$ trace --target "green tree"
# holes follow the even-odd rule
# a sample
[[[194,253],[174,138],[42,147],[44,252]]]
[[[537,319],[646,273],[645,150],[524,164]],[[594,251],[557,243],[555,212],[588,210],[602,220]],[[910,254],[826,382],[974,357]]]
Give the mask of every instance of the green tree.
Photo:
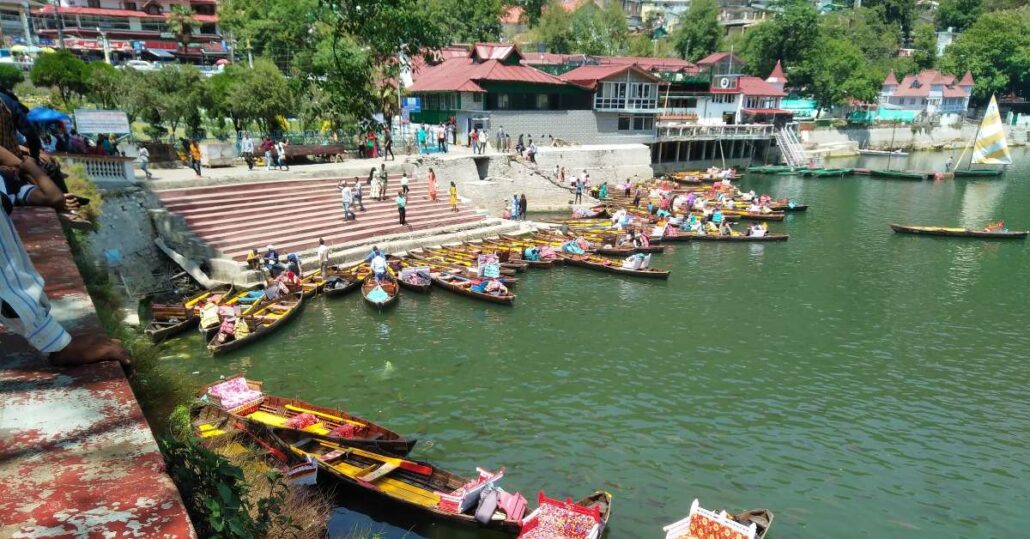
[[[823,16],[820,21],[820,32],[828,37],[849,40],[861,50],[866,59],[872,62],[881,62],[896,58],[901,39],[900,27],[888,25],[883,21],[878,12],[869,8],[862,7],[857,9],[833,11]]]
[[[85,84],[85,96],[99,106],[108,109],[117,108],[123,91],[122,84],[123,73],[109,64],[102,62],[92,62],[87,65],[84,78]]]
[[[585,3],[572,14],[571,20],[572,48],[574,52],[597,55],[619,55],[625,52],[628,44],[629,32],[624,12],[619,4],[615,2],[610,2],[607,8],[601,9],[592,3]]]
[[[153,104],[158,98],[151,82],[153,72],[143,72],[132,69],[126,69],[121,72],[117,88],[116,106],[127,114],[130,124],[138,118],[142,117],[146,111],[153,109]]]
[[[983,101],[996,93],[1006,94],[1011,92],[1024,97],[1030,97],[1030,38],[1030,10],[1020,9],[985,13],[949,46],[940,60],[941,70],[959,75],[967,70],[971,72],[975,81],[973,96],[977,101]]]
[[[814,98],[820,109],[828,108],[843,103],[848,97],[864,101],[873,101],[878,93],[882,79],[876,71],[869,68],[860,49],[848,40],[828,37],[822,37],[804,61],[793,72],[794,79],[808,80],[805,88]]]
[[[900,28],[902,35],[907,37],[911,33],[916,14],[915,9],[915,0],[864,0],[863,6],[868,7],[878,12],[881,19],[888,25]]]
[[[11,90],[18,84],[24,81],[24,77],[22,71],[16,66],[9,64],[0,64],[0,88]]]
[[[778,59],[786,66],[796,66],[801,64],[814,50],[822,36],[818,12],[809,2],[796,0],[785,4],[783,11],[772,20],[761,23],[750,30],[745,36],[740,53],[752,72],[764,75],[770,73]],[[803,73],[791,78],[793,84],[805,87],[808,81],[803,78],[807,75]]]
[[[549,4],[549,0],[515,0],[507,3],[514,5],[522,6],[524,16],[526,23],[532,26],[536,25],[539,21],[543,13]]]
[[[573,45],[572,32],[572,15],[568,12],[556,1],[552,1],[545,8],[534,31],[537,41],[544,44],[550,52],[564,54],[572,52]]]
[[[438,14],[448,35],[456,42],[493,42],[498,40],[501,32],[500,18],[503,13],[504,6],[500,0],[431,0],[429,4]]]
[[[174,136],[178,126],[183,123],[190,127],[197,127],[200,122],[199,112],[205,101],[203,79],[196,67],[187,64],[168,66],[160,70],[147,74],[146,81],[151,85],[154,92],[151,107],[145,112],[147,120],[156,125],[167,124]]]
[[[82,93],[85,89],[85,82],[86,64],[67,50],[63,49],[54,53],[41,55],[36,61],[30,74],[30,79],[35,86],[44,86],[56,88],[62,101],[66,103],[73,93]]]
[[[236,49],[244,53],[249,52],[255,56],[264,56],[289,69],[291,75],[306,75],[311,68],[311,62],[319,40],[326,38],[324,29],[319,22],[324,13],[317,0],[292,0],[287,2],[275,0],[223,0],[219,5],[218,11],[221,28],[231,31],[236,41]]]
[[[181,43],[184,51],[188,51],[188,47],[192,36],[192,30],[197,21],[194,18],[195,13],[191,8],[185,5],[174,4],[171,8],[166,24],[169,32],[175,35],[177,40]]]
[[[292,111],[293,94],[286,78],[276,65],[269,60],[263,58],[255,60],[253,69],[242,66],[228,66],[225,71],[208,79],[203,97],[205,106],[210,116],[223,117],[230,119],[237,134],[252,123],[256,121],[265,132],[275,130],[278,116],[288,115]]]
[[[931,68],[935,65],[937,57],[937,37],[933,25],[924,23],[916,26],[914,33],[913,44],[914,51],[912,56],[914,61],[918,68],[923,69],[927,69]]]
[[[681,58],[691,61],[695,61],[719,50],[722,33],[722,29],[718,21],[719,7],[715,0],[693,0],[687,13],[680,17],[680,23],[673,32],[670,37],[674,47]]]
[[[936,22],[939,29],[944,30],[951,28],[958,32],[962,32],[977,20],[983,9],[982,0],[941,0],[936,13]]]

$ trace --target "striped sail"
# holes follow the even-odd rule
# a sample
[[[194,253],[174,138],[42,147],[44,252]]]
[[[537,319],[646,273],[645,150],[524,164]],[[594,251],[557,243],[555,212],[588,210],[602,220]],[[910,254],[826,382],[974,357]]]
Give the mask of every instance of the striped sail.
[[[972,163],[979,164],[987,164],[1008,165],[1012,163],[996,99],[993,95],[982,121],[979,132],[974,144]]]

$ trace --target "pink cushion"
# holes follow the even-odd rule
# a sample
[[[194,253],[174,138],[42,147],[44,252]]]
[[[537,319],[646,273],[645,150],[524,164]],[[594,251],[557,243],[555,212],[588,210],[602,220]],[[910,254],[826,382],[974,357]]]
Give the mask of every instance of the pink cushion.
[[[233,409],[261,398],[262,393],[248,387],[246,381],[243,377],[236,377],[215,385],[208,389],[208,393],[213,396],[218,398],[221,402],[222,407],[228,409]]]

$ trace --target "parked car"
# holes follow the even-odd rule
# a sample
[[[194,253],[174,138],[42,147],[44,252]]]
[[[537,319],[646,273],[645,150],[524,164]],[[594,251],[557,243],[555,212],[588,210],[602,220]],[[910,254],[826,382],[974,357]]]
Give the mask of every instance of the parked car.
[[[161,65],[142,60],[129,60],[117,66],[118,68],[123,69],[130,68],[139,71],[154,71],[159,69]]]

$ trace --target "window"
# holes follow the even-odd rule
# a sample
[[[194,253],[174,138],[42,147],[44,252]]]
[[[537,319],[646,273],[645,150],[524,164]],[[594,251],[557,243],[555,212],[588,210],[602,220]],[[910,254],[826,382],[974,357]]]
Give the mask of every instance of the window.
[[[617,129],[620,131],[650,131],[654,129],[654,115],[629,115],[627,114],[618,116]]]
[[[137,4],[134,2],[124,2],[123,5],[123,9],[131,11],[137,11]]]
[[[473,96],[473,102],[476,103],[482,103],[482,100],[483,94],[479,93],[474,93]]]
[[[712,103],[724,104],[731,103],[735,102],[736,98],[736,94],[714,94],[711,99]]]
[[[510,100],[508,94],[498,94],[497,99],[497,108],[502,110],[510,108]]]
[[[99,0],[87,0],[87,7],[92,8],[99,8],[101,7],[100,2]]]
[[[626,108],[626,97],[627,83],[603,82],[598,85],[597,91],[595,94],[595,101],[594,105],[595,109],[621,109]]]
[[[536,94],[536,109],[541,110],[547,110],[549,107],[549,95],[545,94]]]
[[[629,130],[631,122],[631,117],[626,115],[620,115],[618,118],[618,130],[622,131]]]

